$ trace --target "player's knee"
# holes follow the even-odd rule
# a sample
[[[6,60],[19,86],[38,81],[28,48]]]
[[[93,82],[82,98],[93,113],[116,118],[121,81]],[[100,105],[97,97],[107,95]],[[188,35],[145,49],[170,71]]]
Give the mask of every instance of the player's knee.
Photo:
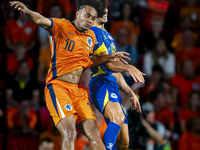
[[[111,118],[110,117],[110,121],[115,123],[119,125],[122,125],[124,123],[125,119],[125,114],[124,116],[123,112],[118,112],[117,114],[113,114]]]
[[[74,123],[68,123],[64,125],[63,124],[61,125],[62,124],[57,125],[57,127],[60,132],[63,139],[64,140],[68,139],[75,140],[76,138],[76,131]]]

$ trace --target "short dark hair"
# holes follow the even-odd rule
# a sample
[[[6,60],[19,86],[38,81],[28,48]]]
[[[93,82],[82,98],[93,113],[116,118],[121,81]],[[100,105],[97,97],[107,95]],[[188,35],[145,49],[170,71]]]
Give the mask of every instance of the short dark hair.
[[[51,138],[49,137],[45,137],[41,139],[39,143],[40,145],[44,142],[50,143],[53,142]]]
[[[79,10],[83,8],[87,5],[93,7],[97,12],[98,13],[98,17],[102,17],[105,13],[106,7],[107,9],[108,1],[106,0],[78,0],[77,10]]]

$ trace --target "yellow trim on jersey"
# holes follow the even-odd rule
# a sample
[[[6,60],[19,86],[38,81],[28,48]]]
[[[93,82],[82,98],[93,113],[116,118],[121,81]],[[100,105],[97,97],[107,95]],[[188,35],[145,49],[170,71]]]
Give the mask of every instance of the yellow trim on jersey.
[[[98,66],[98,71],[95,75],[94,73],[92,77],[94,77],[101,74],[107,74],[100,68],[102,67]]]
[[[107,51],[107,49],[104,43],[102,43],[102,44],[98,49],[94,51],[93,55],[96,55],[102,52]]]
[[[108,102],[109,100],[109,95],[108,90],[106,90],[106,94],[104,99],[103,108],[104,110],[104,108]]]
[[[121,107],[126,115],[127,115],[125,110],[124,109],[124,108],[121,104]]]

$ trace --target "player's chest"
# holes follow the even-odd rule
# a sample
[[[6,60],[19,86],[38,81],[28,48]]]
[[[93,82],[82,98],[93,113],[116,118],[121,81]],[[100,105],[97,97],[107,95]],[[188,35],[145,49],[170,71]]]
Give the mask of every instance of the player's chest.
[[[116,45],[114,40],[112,36],[108,34],[104,34],[104,43],[107,49],[109,54],[116,52]]]
[[[88,53],[92,50],[93,44],[94,43],[92,37],[86,34],[78,34],[74,31],[67,31],[63,33],[59,33],[61,34],[59,38],[57,39],[63,43],[59,45],[63,47],[60,47],[60,48],[67,52],[71,52],[76,53],[74,52],[82,53],[80,52],[84,53]]]

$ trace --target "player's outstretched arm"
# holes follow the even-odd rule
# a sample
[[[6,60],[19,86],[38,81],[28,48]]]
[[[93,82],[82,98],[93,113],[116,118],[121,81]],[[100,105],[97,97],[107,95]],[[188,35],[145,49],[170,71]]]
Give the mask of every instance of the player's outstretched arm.
[[[129,55],[128,53],[124,52],[116,52],[109,55],[108,54],[106,51],[104,51],[92,57],[91,59],[93,62],[93,66],[91,67],[97,66],[104,63],[107,63],[105,64],[107,68],[115,72],[129,72],[130,74],[133,78],[135,82],[139,82],[137,81],[144,83],[145,81],[143,77],[144,73],[140,72],[137,68],[131,65],[127,65],[129,64],[123,59],[130,59],[126,56],[123,55]],[[116,56],[114,57],[113,57],[109,60],[108,58],[112,56]],[[120,57],[116,57],[117,53],[119,56]],[[102,59],[104,60],[101,60]]]
[[[144,83],[145,81],[143,76],[146,75],[140,71],[135,67],[131,65],[124,64],[120,61],[116,61],[114,62],[110,62],[106,63],[106,67],[115,72],[129,72],[130,74],[133,78],[135,82],[139,82],[137,81]]]
[[[131,110],[135,110],[141,113],[141,109],[140,104],[135,94],[130,87],[129,87],[121,74],[122,73],[116,73],[113,75],[117,78],[117,82],[119,87],[125,94],[129,96],[129,100],[131,101]]]
[[[11,3],[10,1],[10,6],[14,6],[15,8],[16,9],[22,13],[24,13],[24,14],[28,19],[30,21],[33,23],[42,27],[45,29],[49,29],[47,28],[51,26],[51,21],[47,18],[43,16],[36,12],[29,10],[22,2],[16,1],[12,1]]]
[[[128,64],[124,59],[130,60],[130,58],[125,55],[130,55],[126,52],[116,52],[111,54],[107,55],[109,54],[101,55],[97,54],[97,55],[91,57],[90,59],[91,59],[93,63],[92,67],[98,66],[100,65],[108,62],[121,61],[127,64]]]

